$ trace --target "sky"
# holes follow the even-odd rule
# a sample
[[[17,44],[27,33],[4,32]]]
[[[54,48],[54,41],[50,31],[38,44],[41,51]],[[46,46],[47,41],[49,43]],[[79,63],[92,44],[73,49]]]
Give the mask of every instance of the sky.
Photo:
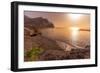
[[[77,27],[82,28],[86,28],[87,29],[88,28],[89,30],[90,26],[90,14],[82,14],[76,13],[78,14],[74,13],[60,12],[46,12],[32,11],[24,11],[24,15],[25,15],[31,18],[42,17],[47,19],[54,24],[55,27],[61,27],[65,28],[74,26]]]

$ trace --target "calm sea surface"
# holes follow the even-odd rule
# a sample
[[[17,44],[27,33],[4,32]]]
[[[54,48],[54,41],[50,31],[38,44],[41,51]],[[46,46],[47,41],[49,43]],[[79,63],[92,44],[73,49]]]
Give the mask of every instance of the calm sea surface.
[[[58,29],[60,28],[48,28],[50,29],[46,28],[46,29],[42,29],[41,31],[43,36],[50,38],[50,39],[64,41],[64,42],[68,41],[77,45],[81,46],[90,45],[90,32],[88,31],[73,31],[69,29],[65,28],[67,29],[63,28]]]

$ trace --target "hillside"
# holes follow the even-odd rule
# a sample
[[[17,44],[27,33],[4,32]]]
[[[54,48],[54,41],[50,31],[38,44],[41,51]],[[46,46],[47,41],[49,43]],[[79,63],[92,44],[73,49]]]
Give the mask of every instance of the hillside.
[[[62,49],[61,45],[58,44],[56,40],[53,40],[44,36],[43,37],[40,29],[50,28],[54,28],[54,26],[51,22],[46,19],[42,18],[43,17],[31,18],[25,17],[25,21],[26,20],[24,24],[24,61],[39,61],[54,60],[58,60],[73,59],[83,59],[90,58],[90,51],[89,47],[86,49],[71,49],[70,51],[66,51],[63,49]]]

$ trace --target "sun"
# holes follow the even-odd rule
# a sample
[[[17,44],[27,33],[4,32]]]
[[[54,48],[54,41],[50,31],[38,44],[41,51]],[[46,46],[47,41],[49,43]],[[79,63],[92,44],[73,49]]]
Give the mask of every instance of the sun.
[[[79,27],[71,27],[69,28],[73,31],[79,31]]]
[[[77,13],[73,14],[69,14],[69,16],[71,19],[71,20],[75,21],[79,19],[81,16],[81,14],[75,14]]]

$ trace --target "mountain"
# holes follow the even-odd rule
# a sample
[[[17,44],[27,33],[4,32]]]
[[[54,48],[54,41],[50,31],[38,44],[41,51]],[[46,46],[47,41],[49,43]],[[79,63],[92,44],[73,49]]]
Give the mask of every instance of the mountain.
[[[54,24],[47,19],[42,17],[30,18],[26,16],[24,16],[24,24],[26,27],[30,26],[34,28],[54,28]]]

